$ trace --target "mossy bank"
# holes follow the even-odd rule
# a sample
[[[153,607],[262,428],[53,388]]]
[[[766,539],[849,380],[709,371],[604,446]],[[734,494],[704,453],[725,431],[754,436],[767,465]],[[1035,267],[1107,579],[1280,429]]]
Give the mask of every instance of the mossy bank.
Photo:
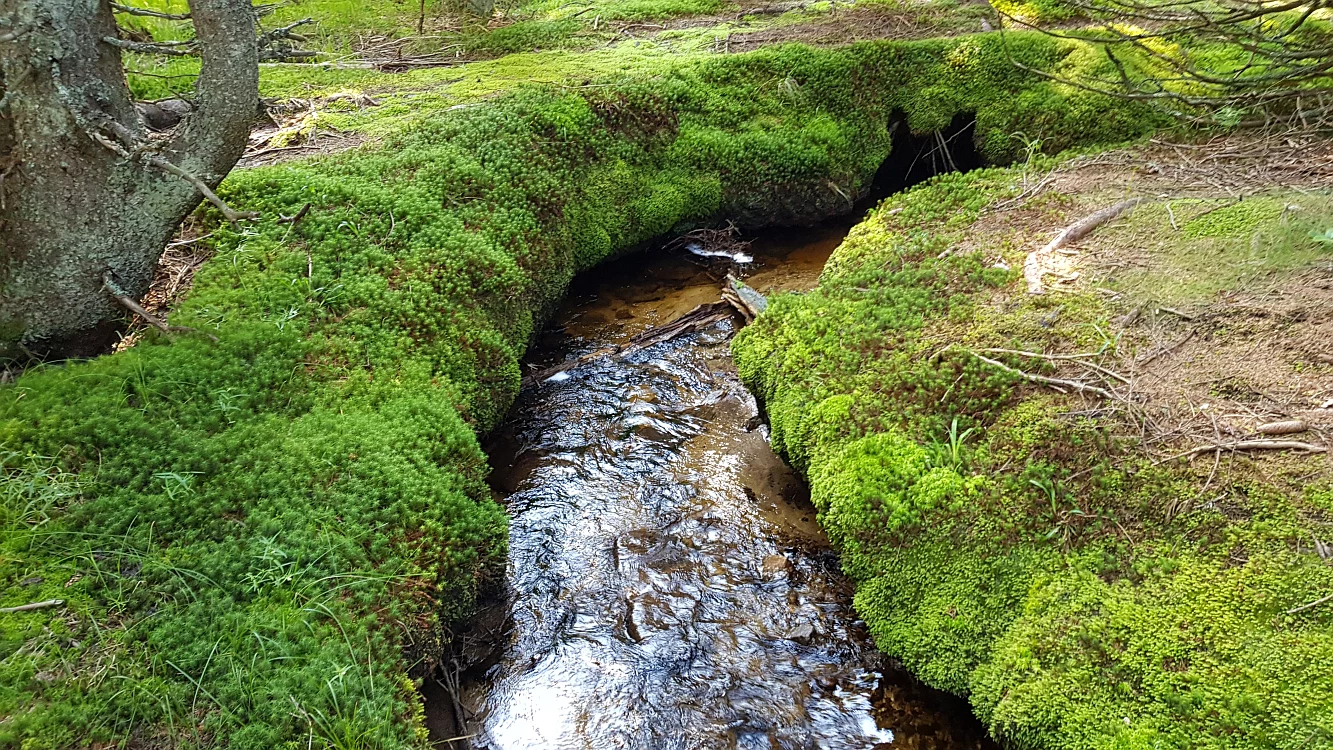
[[[4,615],[0,622],[0,745],[45,748],[105,744],[254,747],[417,747],[425,742],[414,679],[434,663],[453,619],[467,614],[480,588],[497,579],[505,550],[506,516],[485,489],[486,461],[476,439],[499,421],[519,389],[518,357],[574,274],[676,229],[732,215],[760,222],[807,221],[849,208],[891,148],[889,122],[900,111],[918,131],[942,127],[958,113],[976,113],[980,146],[994,160],[1013,154],[1015,129],[1048,137],[1054,148],[1085,140],[1119,140],[1143,132],[1148,123],[1124,107],[1056,85],[1011,66],[997,36],[919,43],[869,43],[827,52],[794,46],[662,65],[635,77],[561,89],[528,88],[476,105],[436,113],[368,150],[237,173],[224,185],[225,198],[264,217],[244,227],[214,226],[207,241],[216,251],[170,319],[199,333],[147,334],[132,349],[93,361],[34,369],[0,391],[0,440],[4,444],[3,606],[60,598],[62,606]],[[1009,36],[1009,52],[1037,68],[1092,64],[1086,51],[1041,37]]]
[[[1024,748],[1333,748],[1333,568],[1323,551],[1333,507],[1333,474],[1324,455],[1296,453],[1257,455],[1204,450],[1193,464],[1178,452],[1241,439],[1264,414],[1253,393],[1287,386],[1206,371],[1251,356],[1313,386],[1293,389],[1284,409],[1314,409],[1329,372],[1313,373],[1309,352],[1286,364],[1303,316],[1283,317],[1271,308],[1278,295],[1247,292],[1246,281],[1263,290],[1310,281],[1307,265],[1328,251],[1310,233],[1333,224],[1333,203],[1309,191],[1243,201],[1193,199],[1147,203],[1120,226],[1102,230],[1084,253],[1105,266],[1068,275],[1067,289],[1029,296],[1022,277],[1023,259],[1075,219],[1133,195],[1177,195],[1181,185],[1133,186],[1150,173],[1119,166],[1133,190],[1096,176],[1071,191],[1043,190],[1065,165],[1038,159],[1024,166],[945,176],[884,202],[833,255],[814,293],[775,299],[768,313],[738,335],[733,347],[741,376],[767,405],[774,445],[808,476],[819,515],[857,586],[856,604],[880,647],[932,686],[969,696],[976,713],[1005,745]],[[1053,389],[1015,372],[1094,383],[1103,393]],[[1269,350],[1257,354],[1255,320],[1274,327]],[[1109,164],[1160,164],[1139,156]]]

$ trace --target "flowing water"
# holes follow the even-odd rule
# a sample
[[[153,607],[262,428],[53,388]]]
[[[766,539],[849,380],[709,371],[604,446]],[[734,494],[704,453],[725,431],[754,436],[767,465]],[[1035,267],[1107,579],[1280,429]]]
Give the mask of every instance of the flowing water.
[[[817,524],[803,484],[770,450],[755,402],[737,379],[727,346],[738,322],[732,320],[629,355],[587,363],[525,393],[492,443],[493,483],[512,515],[507,593],[498,656],[464,683],[454,710],[465,719],[472,747],[499,750],[750,748],[976,748],[985,746],[982,732],[962,702],[921,687],[878,655],[850,605],[851,589]],[[748,250],[752,264],[682,252],[621,260],[580,281],[528,363],[544,366],[619,342],[718,298],[721,276],[730,269],[764,292],[808,290],[846,229],[836,227],[763,235]]]

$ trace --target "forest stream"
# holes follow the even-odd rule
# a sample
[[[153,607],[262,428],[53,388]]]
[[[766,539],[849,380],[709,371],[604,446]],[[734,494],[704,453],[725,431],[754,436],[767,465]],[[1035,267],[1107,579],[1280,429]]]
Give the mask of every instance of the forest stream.
[[[492,482],[512,516],[506,601],[492,609],[497,655],[447,690],[428,691],[464,717],[471,747],[492,750],[590,748],[974,748],[986,746],[982,729],[961,700],[924,688],[877,653],[851,606],[852,590],[818,525],[803,482],[771,450],[755,401],[736,377],[728,346],[741,316],[622,357],[604,358],[579,366],[525,392],[490,446]],[[580,280],[524,367],[550,365],[624,340],[718,298],[722,277],[730,270],[764,293],[808,290],[848,227],[844,224],[760,235],[739,259],[702,257],[685,250],[622,259]]]

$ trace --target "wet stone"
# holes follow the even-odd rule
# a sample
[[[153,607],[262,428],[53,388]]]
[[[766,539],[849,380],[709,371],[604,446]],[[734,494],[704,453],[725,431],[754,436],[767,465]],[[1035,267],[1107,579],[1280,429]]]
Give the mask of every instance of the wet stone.
[[[788,574],[791,570],[791,563],[787,556],[782,554],[775,554],[764,557],[762,565],[762,569],[765,573],[774,574]]]

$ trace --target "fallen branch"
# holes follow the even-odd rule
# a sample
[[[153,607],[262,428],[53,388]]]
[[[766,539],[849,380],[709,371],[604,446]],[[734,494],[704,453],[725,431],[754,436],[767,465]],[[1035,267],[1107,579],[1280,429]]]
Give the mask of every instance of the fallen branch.
[[[1285,614],[1290,615],[1298,613],[1312,608],[1329,601],[1333,601],[1333,594],[1332,594],[1306,604],[1287,610]]]
[[[166,13],[128,5],[112,2],[111,6],[115,12],[144,17],[157,18],[167,20],[187,20],[191,19],[191,14],[187,13],[179,14]]]
[[[63,605],[65,600],[57,599],[43,601],[11,607],[0,608],[0,613],[11,613],[31,611]]]
[[[722,292],[722,299],[732,305],[745,319],[747,324],[752,322],[763,312],[767,309],[768,302],[764,295],[738,279],[733,275],[729,273],[726,278],[727,283]]]
[[[1122,375],[1092,362],[1084,361],[1090,357],[1102,356],[1100,353],[1082,353],[1076,354],[1054,355],[1017,350],[997,348],[989,348],[981,350],[988,353],[1011,354],[1041,359],[1049,361],[1071,361],[1120,381],[1126,385],[1130,385],[1130,380]]]
[[[1260,440],[1247,440],[1223,444],[1211,444],[1197,447],[1154,462],[1154,466],[1181,458],[1190,457],[1212,451],[1276,450],[1293,450],[1311,453],[1326,453],[1328,448],[1307,443],[1294,441]]]
[[[1007,372],[1017,375],[1029,381],[1055,387],[1058,391],[1062,388],[1069,388],[1080,392],[1091,393],[1112,400],[1119,400],[1116,395],[1105,389],[1077,381],[1049,377],[1032,373],[1028,373],[995,360],[987,358],[976,352],[962,347],[953,347],[958,348],[985,363]]]
[[[1308,430],[1308,425],[1304,422],[1300,420],[1288,420],[1263,424],[1255,428],[1257,432],[1264,435],[1282,435],[1300,433]]]
[[[170,56],[196,56],[198,51],[196,42],[192,40],[181,42],[140,42],[122,39],[111,36],[104,36],[102,41],[118,48],[137,53]]]
[[[1048,272],[1043,263],[1046,258],[1067,244],[1078,241],[1106,222],[1116,218],[1140,203],[1142,199],[1137,198],[1124,201],[1098,211],[1065,228],[1058,236],[1040,250],[1030,253],[1024,262],[1024,274],[1027,284],[1028,294],[1044,294],[1042,279]]]

